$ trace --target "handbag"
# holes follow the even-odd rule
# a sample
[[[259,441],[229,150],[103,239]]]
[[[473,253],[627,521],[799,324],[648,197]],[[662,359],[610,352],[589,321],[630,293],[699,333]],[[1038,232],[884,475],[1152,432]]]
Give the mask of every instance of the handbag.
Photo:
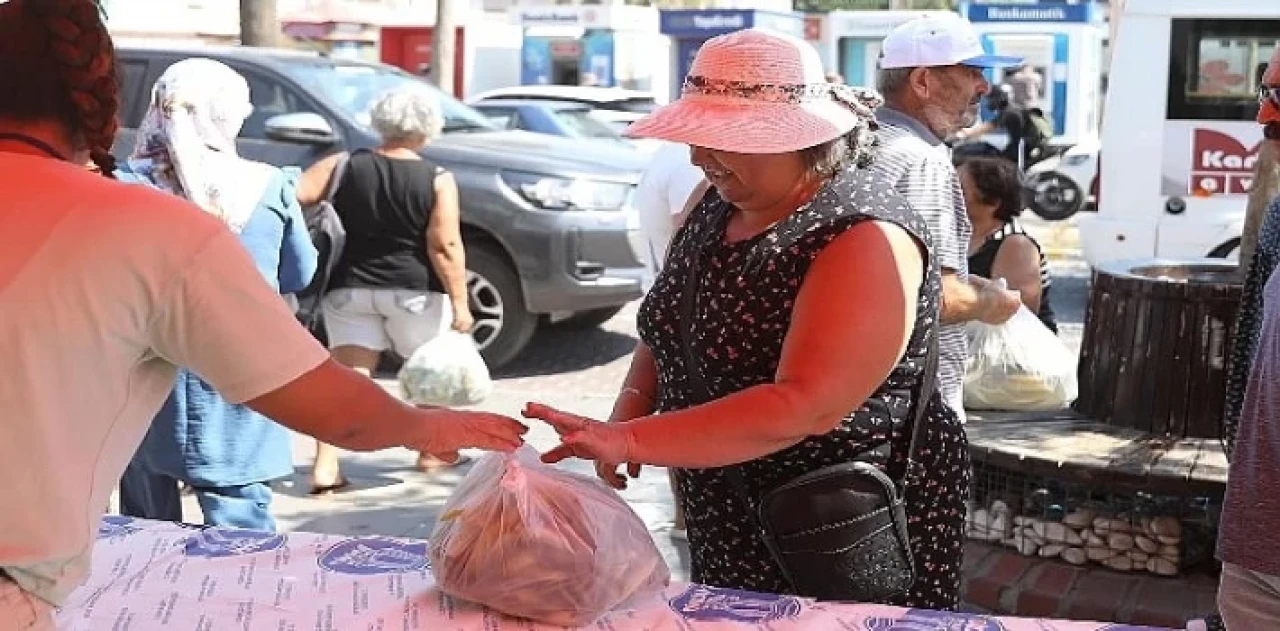
[[[912,431],[902,483],[897,483],[870,462],[857,461],[838,464],[812,471],[775,487],[753,501],[740,465],[722,467],[728,484],[754,514],[762,529],[764,542],[795,594],[820,600],[881,603],[908,590],[916,580],[904,502],[906,478],[916,457],[922,423],[934,393],[938,362],[937,317],[930,330],[927,360],[914,404]],[[691,260],[680,304],[680,329],[692,382],[707,402],[712,399],[693,348],[691,328],[695,315],[701,250],[698,246]]]
[[[338,156],[326,186],[324,197],[314,205],[304,209],[303,214],[308,232],[317,251],[317,268],[312,280],[306,288],[294,294],[297,305],[295,316],[304,327],[318,340],[327,344],[327,334],[323,321],[322,301],[329,288],[330,281],[341,258],[346,239],[346,231],[334,204],[334,198],[343,178],[350,156],[343,152]]]

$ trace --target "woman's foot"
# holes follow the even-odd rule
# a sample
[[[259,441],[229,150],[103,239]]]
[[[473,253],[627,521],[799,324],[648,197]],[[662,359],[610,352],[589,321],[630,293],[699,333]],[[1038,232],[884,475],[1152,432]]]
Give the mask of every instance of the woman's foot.
[[[316,496],[323,496],[330,495],[344,489],[351,485],[350,481],[339,473],[338,474],[327,476],[313,476],[309,495]]]
[[[416,467],[418,471],[428,473],[455,468],[468,464],[472,461],[472,457],[460,454],[454,460],[448,461],[421,452],[417,460]]]

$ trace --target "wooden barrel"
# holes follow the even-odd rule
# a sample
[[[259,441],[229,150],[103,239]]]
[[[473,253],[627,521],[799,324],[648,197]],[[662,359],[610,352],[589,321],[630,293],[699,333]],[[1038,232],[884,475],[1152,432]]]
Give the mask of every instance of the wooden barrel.
[[[1242,288],[1236,274],[1236,264],[1219,259],[1186,261],[1133,261],[1102,266],[1094,271],[1078,367],[1079,397],[1074,407],[1080,413],[1101,422],[1176,437],[1209,438],[1220,437],[1224,399],[1224,380]]]

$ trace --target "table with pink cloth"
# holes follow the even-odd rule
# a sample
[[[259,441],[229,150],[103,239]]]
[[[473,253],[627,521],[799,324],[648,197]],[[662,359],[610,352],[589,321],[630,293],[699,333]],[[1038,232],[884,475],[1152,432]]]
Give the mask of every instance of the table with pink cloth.
[[[90,578],[57,613],[57,628],[66,631],[227,630],[260,631],[541,631],[550,627],[508,617],[443,595],[436,587],[429,569],[426,541],[372,536],[356,537],[297,532],[285,534],[209,528],[108,516],[100,524]],[[794,597],[751,593],[686,583],[673,583],[662,593],[614,611],[587,628],[611,631],[653,630],[710,631],[762,630],[779,631],[863,630],[868,631],[1136,631],[1152,629],[1118,624],[980,616],[880,606],[817,603]]]

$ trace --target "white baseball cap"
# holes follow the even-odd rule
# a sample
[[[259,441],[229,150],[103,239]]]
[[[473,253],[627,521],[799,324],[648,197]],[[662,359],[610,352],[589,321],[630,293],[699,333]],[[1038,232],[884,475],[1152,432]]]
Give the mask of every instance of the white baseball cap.
[[[970,22],[957,13],[941,12],[921,16],[897,26],[883,40],[879,67],[886,69],[963,65],[982,68],[990,68],[1021,65],[1023,58],[987,54]]]

